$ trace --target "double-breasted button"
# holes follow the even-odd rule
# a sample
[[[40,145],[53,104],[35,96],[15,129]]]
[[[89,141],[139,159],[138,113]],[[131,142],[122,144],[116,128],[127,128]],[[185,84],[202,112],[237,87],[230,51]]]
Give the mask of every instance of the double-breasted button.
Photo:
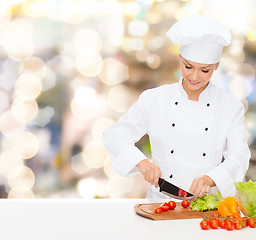
[[[207,107],[211,106],[210,105],[210,103],[207,103]]]
[[[172,126],[175,127],[175,123],[172,123]]]
[[[178,102],[176,100],[175,105],[178,105]]]
[[[170,178],[173,178],[173,175],[171,173]]]
[[[174,150],[169,151],[173,154],[174,152]]]
[[[203,156],[206,156],[206,153],[203,153]]]
[[[205,131],[208,131],[208,128],[206,126]]]

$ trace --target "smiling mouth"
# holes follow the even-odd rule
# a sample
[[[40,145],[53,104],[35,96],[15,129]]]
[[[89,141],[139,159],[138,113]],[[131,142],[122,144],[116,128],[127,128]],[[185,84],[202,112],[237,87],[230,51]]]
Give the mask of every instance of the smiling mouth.
[[[200,82],[189,80],[190,84],[193,85],[197,85],[201,82],[199,81]]]

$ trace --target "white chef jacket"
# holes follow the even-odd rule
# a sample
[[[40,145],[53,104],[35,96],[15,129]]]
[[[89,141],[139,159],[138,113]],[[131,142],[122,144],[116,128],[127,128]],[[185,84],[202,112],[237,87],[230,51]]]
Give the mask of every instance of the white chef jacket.
[[[217,187],[211,188],[211,192],[219,191],[224,196],[231,196],[235,194],[235,189],[234,182],[244,181],[244,177],[249,165],[250,153],[246,139],[246,133],[244,123],[244,108],[242,103],[232,95],[219,89],[210,83],[200,95],[198,101],[189,100],[180,80],[179,82],[165,85],[144,91],[140,96],[137,102],[114,124],[104,132],[104,144],[110,155],[113,160],[113,167],[115,171],[123,176],[131,177],[140,172],[136,166],[140,161],[147,158],[134,144],[146,134],[148,134],[151,146],[152,162],[160,168],[163,178],[185,190],[188,190],[194,179],[207,174],[215,183]],[[148,198],[164,198],[167,196],[159,192],[159,189],[153,185],[150,185],[147,195]]]

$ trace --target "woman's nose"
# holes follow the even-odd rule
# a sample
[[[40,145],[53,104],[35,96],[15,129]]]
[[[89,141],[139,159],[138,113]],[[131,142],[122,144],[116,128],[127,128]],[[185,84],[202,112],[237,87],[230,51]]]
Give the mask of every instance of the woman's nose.
[[[198,78],[198,70],[194,70],[191,75],[191,80],[197,80]]]

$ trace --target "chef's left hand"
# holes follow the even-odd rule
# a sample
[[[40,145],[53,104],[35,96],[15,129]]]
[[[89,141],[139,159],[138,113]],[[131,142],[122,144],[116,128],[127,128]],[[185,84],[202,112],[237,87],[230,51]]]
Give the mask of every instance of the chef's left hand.
[[[189,192],[195,196],[196,198],[198,197],[202,198],[205,193],[209,193],[211,187],[216,186],[215,183],[209,176],[205,175],[204,176],[194,179],[191,186],[189,190]]]

